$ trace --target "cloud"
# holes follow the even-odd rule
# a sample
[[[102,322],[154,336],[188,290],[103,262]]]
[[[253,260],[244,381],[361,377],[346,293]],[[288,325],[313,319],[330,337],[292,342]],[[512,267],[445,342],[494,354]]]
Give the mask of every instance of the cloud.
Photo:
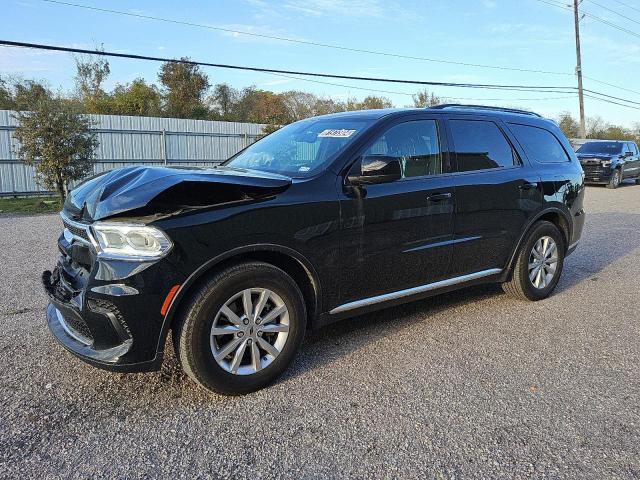
[[[339,0],[287,0],[284,4],[284,8],[304,14],[317,17],[332,16],[336,16],[343,17],[347,16],[352,17],[382,17],[384,13],[384,9],[379,0],[353,0],[346,2]]]
[[[268,38],[271,37],[278,37],[302,41],[306,41],[305,38],[296,36],[285,32],[265,27],[246,24],[229,24],[217,25],[211,25],[217,28],[223,28],[231,31],[218,31],[219,34],[223,36],[249,42],[282,42],[287,40],[279,40],[276,38]],[[241,32],[246,32],[247,34],[239,33]]]

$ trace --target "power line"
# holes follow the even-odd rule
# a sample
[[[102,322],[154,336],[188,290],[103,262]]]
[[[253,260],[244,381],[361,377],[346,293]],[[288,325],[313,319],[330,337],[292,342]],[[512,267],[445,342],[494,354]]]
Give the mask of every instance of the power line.
[[[408,96],[413,98],[415,94],[404,92],[366,88],[357,86],[331,82],[303,78],[289,75],[270,73],[270,75],[302,81],[341,87],[345,88],[371,92],[391,94]],[[538,98],[478,98],[458,97],[454,97],[443,95],[442,98],[449,98],[457,100],[482,101],[544,101],[566,99],[571,99],[575,97],[575,95],[569,96]]]
[[[616,102],[609,100],[604,99],[590,95],[585,93],[584,95],[585,97],[593,99],[612,104],[617,105],[628,108],[638,110],[640,110],[640,108]]]
[[[481,84],[425,81],[342,75],[311,72],[305,72],[263,68],[194,61],[186,59],[177,59],[95,50],[22,42],[0,40],[0,46],[20,47],[73,53],[77,53],[122,58],[163,62],[171,62],[192,65],[196,65],[230,69],[242,71],[254,71],[273,74],[290,75],[297,75],[317,77],[402,84],[440,86],[449,87],[519,91],[554,93],[563,94],[575,94],[576,87],[540,86],[514,85]],[[590,90],[596,99],[614,104],[618,103],[594,95],[608,96],[599,92]],[[638,103],[617,97],[611,97],[625,102]],[[619,104],[631,108],[637,108],[629,105]]]
[[[521,72],[570,76],[574,73],[531,69],[526,69],[494,65],[480,64],[457,61],[414,56],[347,47],[337,45],[273,35],[263,34],[208,25],[190,21],[184,21],[161,17],[86,5],[58,0],[41,0],[48,3],[96,11],[106,13],[175,24],[223,32],[282,41],[320,47],[337,49],[374,55],[378,55],[430,62],[463,66]],[[628,92],[640,94],[640,92],[585,76],[592,81]]]
[[[390,52],[378,51],[312,41],[274,35],[263,34],[209,25],[188,21],[177,20],[168,18],[123,11],[57,0],[41,0],[48,3],[73,7],[113,14],[182,25],[229,33],[307,45],[375,55],[421,61],[479,68],[555,75],[572,75],[572,73],[501,66],[495,65],[481,64],[400,54]]]
[[[640,96],[640,91],[627,88],[616,85],[600,80],[594,78],[586,75],[583,75],[583,79],[584,78],[597,83],[615,88],[632,93],[639,94]]]
[[[582,10],[583,16],[587,17],[609,26],[618,30],[636,37],[640,38],[640,34],[609,21],[602,18],[589,12]],[[552,6],[565,10],[571,11],[573,9],[565,5],[545,0],[536,0],[539,2]]]
[[[587,89],[584,89],[584,91],[592,94],[596,94],[606,98],[613,99],[630,103],[638,105],[640,105],[640,102],[630,100],[619,97],[613,96],[595,91]]]
[[[184,58],[180,59],[105,51],[61,46],[4,40],[0,40],[0,46],[20,47],[43,50],[94,55],[161,62],[170,62],[227,69],[260,72],[327,78],[403,84],[450,87],[490,89],[498,90],[521,91],[540,92],[564,94],[572,94],[575,87],[549,86],[521,85],[485,84],[425,81],[390,78],[370,77],[345,75],[287,70],[205,62],[191,60]]]
[[[586,0],[593,4],[601,8],[621,17],[632,22],[640,24],[640,22],[630,17],[620,13],[617,11],[601,4],[593,0]]]
[[[636,11],[640,12],[640,9],[631,5],[628,4],[619,0],[613,0],[619,4]]]

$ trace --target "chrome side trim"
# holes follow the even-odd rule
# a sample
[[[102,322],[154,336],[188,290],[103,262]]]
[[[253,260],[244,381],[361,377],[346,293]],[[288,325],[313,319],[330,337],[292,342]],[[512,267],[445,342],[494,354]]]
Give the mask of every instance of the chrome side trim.
[[[335,314],[359,308],[389,301],[417,294],[463,283],[492,275],[501,273],[502,269],[494,268],[448,279],[420,286],[380,295],[351,302],[341,305],[331,310],[329,314]]]
[[[407,253],[424,250],[426,249],[439,247],[452,245],[480,239],[483,238],[480,236],[475,236],[471,237],[468,237],[443,241],[440,242],[423,245],[409,249],[403,251],[403,253]]]

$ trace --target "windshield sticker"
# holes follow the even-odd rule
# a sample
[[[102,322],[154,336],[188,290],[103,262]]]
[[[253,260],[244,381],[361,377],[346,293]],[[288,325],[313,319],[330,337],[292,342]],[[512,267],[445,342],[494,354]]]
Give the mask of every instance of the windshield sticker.
[[[354,134],[357,130],[337,129],[326,129],[318,134],[318,138],[348,138]]]

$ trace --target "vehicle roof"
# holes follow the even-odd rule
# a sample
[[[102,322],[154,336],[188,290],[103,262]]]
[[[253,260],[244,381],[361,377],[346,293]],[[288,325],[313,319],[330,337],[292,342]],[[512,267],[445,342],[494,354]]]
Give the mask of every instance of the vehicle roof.
[[[552,125],[557,126],[553,121],[543,118],[532,112],[521,112],[507,109],[502,111],[498,108],[491,107],[456,105],[448,106],[425,108],[399,108],[377,109],[351,111],[327,114],[319,118],[362,119],[365,120],[376,120],[386,117],[411,113],[426,113],[439,115],[446,114],[479,115],[502,118],[505,121],[516,121],[519,123],[526,123],[534,125]]]

